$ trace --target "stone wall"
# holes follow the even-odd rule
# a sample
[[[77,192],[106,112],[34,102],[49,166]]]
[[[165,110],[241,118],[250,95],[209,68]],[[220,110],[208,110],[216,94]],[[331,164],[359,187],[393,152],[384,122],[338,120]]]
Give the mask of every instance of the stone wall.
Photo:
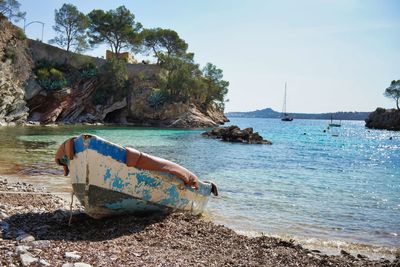
[[[28,42],[30,51],[35,62],[42,61],[42,60],[56,63],[57,64],[63,64],[67,63],[71,65],[76,68],[78,68],[82,65],[88,63],[92,63],[98,67],[100,67],[106,63],[106,60],[102,58],[94,57],[89,56],[66,51],[57,47],[43,43],[39,41],[29,40]],[[140,73],[142,73],[147,76],[151,76],[159,72],[160,70],[159,66],[154,64],[143,64],[127,64],[127,69],[129,77],[133,77]]]

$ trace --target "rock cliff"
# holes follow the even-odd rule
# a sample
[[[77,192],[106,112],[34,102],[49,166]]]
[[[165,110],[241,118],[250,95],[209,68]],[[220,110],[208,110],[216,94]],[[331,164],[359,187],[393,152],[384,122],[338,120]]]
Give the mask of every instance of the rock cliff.
[[[166,101],[155,107],[149,104],[148,100],[153,91],[158,87],[156,76],[160,70],[159,66],[148,64],[127,64],[126,69],[130,84],[125,95],[121,97],[112,97],[104,103],[95,105],[94,96],[101,86],[105,84],[107,78],[102,75],[82,76],[77,75],[82,67],[88,64],[100,69],[106,64],[106,60],[98,58],[72,53],[53,46],[32,40],[26,39],[21,30],[4,19],[0,23],[0,28],[5,30],[0,32],[0,125],[17,124],[23,124],[27,122],[34,122],[42,124],[60,123],[64,124],[83,123],[116,123],[121,124],[176,127],[214,127],[227,121],[222,109],[210,107],[206,109],[191,103],[176,101]],[[61,66],[68,81],[68,85],[53,90],[45,87],[38,79],[37,69],[43,62],[55,66]],[[52,71],[50,66],[48,71]]]
[[[25,96],[24,85],[30,76],[33,63],[27,50],[26,41],[21,30],[15,27],[6,20],[0,18],[0,103],[0,125],[8,125],[21,124],[25,122],[28,116],[28,110],[24,96]]]
[[[375,129],[400,130],[400,110],[392,109],[377,108],[374,112],[370,113],[368,118],[365,120],[366,124],[366,127]]]

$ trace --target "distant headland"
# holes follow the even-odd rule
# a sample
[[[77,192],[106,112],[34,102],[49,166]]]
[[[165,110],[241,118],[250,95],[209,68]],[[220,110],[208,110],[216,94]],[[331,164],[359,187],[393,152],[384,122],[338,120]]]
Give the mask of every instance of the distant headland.
[[[332,118],[336,120],[363,120],[367,119],[370,112],[345,112],[339,111],[341,112],[327,113],[289,113],[295,119],[330,119]],[[266,108],[264,109],[247,112],[229,112],[225,114],[228,117],[233,117],[254,118],[281,118],[281,112],[277,112],[270,108]]]

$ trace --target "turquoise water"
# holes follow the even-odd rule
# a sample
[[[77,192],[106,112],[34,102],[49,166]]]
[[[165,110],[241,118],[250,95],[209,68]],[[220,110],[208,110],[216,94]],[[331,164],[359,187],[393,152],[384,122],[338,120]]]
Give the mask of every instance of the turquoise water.
[[[251,234],[263,233],[295,238],[306,244],[336,247],[352,247],[393,250],[400,247],[400,132],[381,131],[364,129],[364,122],[344,121],[342,127],[324,132],[329,122],[317,120],[296,120],[291,123],[273,119],[257,119],[233,118],[231,123],[243,127],[252,127],[267,139],[272,141],[273,145],[251,145],[226,143],[200,137],[201,130],[186,130],[89,126],[85,127],[44,127],[0,128],[0,172],[25,176],[32,181],[52,184],[55,189],[68,188],[68,179],[63,177],[61,170],[53,164],[54,152],[60,143],[72,135],[88,132],[123,145],[130,145],[140,150],[178,162],[194,172],[203,180],[214,180],[220,187],[220,197],[210,200],[205,217],[244,233]]]

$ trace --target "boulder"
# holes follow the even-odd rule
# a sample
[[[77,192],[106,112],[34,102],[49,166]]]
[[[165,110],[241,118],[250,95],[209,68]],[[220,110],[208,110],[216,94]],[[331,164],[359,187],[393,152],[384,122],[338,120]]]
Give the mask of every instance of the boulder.
[[[233,126],[215,128],[210,131],[202,133],[202,137],[207,137],[219,139],[223,141],[230,142],[234,142],[252,144],[272,144],[272,141],[264,140],[262,136],[260,136],[258,132],[253,132],[253,128],[246,128],[242,130],[236,125],[231,125]]]
[[[374,112],[370,113],[368,117],[365,121],[366,123],[366,127],[376,129],[380,129],[395,130],[399,131],[400,129],[400,110],[392,109],[377,108]]]
[[[195,128],[214,127],[218,125],[218,124],[205,114],[200,111],[195,105],[191,104],[188,109],[187,111],[182,114],[174,121],[169,125],[170,127],[183,128]]]

